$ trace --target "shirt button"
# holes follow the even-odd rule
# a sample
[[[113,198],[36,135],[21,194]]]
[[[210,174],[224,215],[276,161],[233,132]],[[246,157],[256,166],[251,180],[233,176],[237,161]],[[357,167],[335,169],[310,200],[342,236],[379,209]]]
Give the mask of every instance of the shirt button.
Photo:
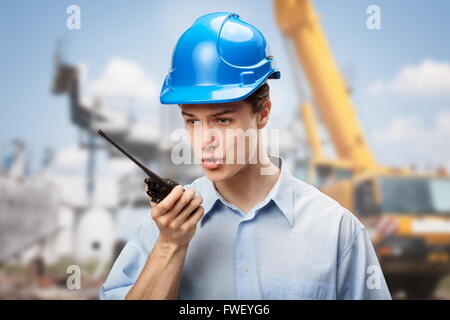
[[[246,266],[242,266],[242,270],[245,272],[249,271],[248,270],[248,267]]]

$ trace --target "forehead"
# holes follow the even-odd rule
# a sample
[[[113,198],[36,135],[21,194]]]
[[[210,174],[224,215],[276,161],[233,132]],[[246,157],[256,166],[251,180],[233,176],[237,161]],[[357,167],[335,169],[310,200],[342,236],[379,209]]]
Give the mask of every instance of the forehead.
[[[180,107],[181,111],[191,114],[200,115],[206,115],[218,113],[227,110],[229,110],[236,113],[242,111],[247,104],[241,101],[234,102],[222,103],[200,104],[181,104]]]

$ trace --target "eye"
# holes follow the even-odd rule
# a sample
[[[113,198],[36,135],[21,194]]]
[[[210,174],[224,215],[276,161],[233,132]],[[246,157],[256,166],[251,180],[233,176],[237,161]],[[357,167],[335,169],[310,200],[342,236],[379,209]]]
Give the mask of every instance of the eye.
[[[217,123],[223,125],[228,124],[232,121],[230,120],[232,119],[221,118],[217,119]]]
[[[190,120],[186,120],[187,123],[192,125],[195,126],[199,124],[200,122],[200,120],[188,119]]]

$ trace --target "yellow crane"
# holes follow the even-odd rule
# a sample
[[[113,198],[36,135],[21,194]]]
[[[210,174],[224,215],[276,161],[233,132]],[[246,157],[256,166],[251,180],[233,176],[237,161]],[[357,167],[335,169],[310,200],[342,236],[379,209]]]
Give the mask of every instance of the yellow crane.
[[[450,179],[447,175],[437,174],[419,174],[404,168],[387,168],[378,163],[365,139],[346,85],[334,60],[313,4],[311,0],[274,0],[274,8],[277,22],[283,34],[293,42],[297,58],[300,62],[313,97],[314,104],[329,135],[337,155],[337,159],[331,159],[324,156],[312,108],[309,103],[303,103],[300,109],[312,154],[311,159],[307,162],[300,162],[296,172],[303,179],[318,186],[322,191],[335,199],[358,216],[372,235],[372,239],[389,285],[392,291],[399,289],[405,290],[409,298],[429,297],[433,292],[439,280],[450,272]]]
[[[311,103],[307,102],[303,102],[300,106],[299,111],[300,118],[302,118],[306,135],[306,139],[311,151],[311,155],[307,160],[299,161],[297,164],[297,173],[300,178],[313,184],[319,187],[326,185],[331,181],[341,180],[350,178],[355,170],[355,169],[351,162],[345,159],[338,158],[334,159],[326,156],[324,151],[323,151],[321,138],[319,133],[318,126]]]

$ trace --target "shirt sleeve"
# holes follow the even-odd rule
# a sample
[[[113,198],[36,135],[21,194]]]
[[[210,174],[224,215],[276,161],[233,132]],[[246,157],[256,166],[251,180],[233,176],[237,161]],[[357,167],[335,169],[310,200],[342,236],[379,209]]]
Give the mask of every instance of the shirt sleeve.
[[[365,227],[362,227],[356,232],[352,243],[338,263],[337,274],[337,299],[391,300],[392,299],[381,268],[370,238]]]
[[[135,233],[127,243],[116,260],[105,282],[98,293],[101,300],[119,300],[124,299],[128,292],[133,286],[141,272],[146,262],[147,258],[157,239],[159,232],[156,225],[148,214],[141,222]]]

